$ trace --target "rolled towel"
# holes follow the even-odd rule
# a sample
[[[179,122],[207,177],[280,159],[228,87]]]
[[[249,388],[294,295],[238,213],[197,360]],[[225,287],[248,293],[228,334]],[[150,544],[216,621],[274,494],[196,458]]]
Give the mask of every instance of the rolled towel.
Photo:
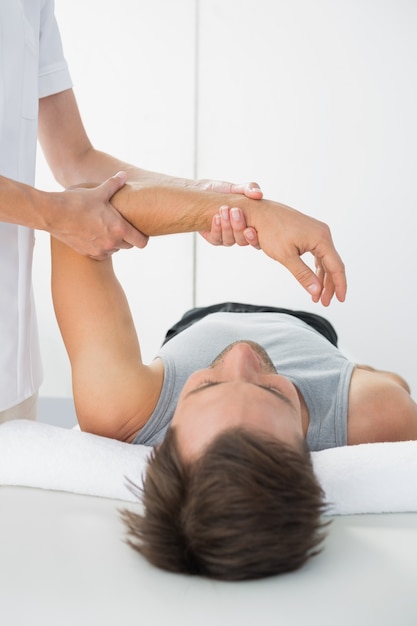
[[[17,485],[105,497],[127,501],[136,500],[128,488],[129,480],[141,485],[152,448],[133,445],[75,430],[69,430],[45,424],[19,420],[0,425],[0,485]],[[312,453],[313,464],[316,475],[324,490],[328,504],[327,515],[398,512],[417,512],[417,441],[404,442],[363,444],[330,449]]]
[[[111,439],[83,432],[25,420],[17,420],[1,424],[0,429],[0,484],[25,486],[126,500],[135,500],[127,486],[127,477],[141,484],[150,451],[149,447],[132,445]]]
[[[360,513],[417,512],[417,441],[373,443],[329,449],[312,453],[314,470],[324,490],[329,507],[328,513],[336,515],[355,514]]]

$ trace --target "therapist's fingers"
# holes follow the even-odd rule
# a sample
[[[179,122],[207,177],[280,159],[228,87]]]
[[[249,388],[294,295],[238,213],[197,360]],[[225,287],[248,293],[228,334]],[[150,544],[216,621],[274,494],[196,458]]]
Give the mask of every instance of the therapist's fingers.
[[[236,184],[231,184],[230,193],[235,193],[242,194],[249,198],[259,200],[263,198],[263,193],[258,183],[254,182],[250,182],[246,183]]]
[[[232,208],[225,206],[221,206],[219,211],[221,220],[222,236],[223,245],[230,246],[236,243],[241,246],[248,245],[243,234],[243,230],[247,223],[242,219],[243,215],[240,209]]]
[[[256,229],[252,227],[247,227],[245,215],[239,207],[230,207],[226,205],[222,205],[219,209],[219,213],[214,215],[212,221],[210,231],[199,232],[210,244],[218,246],[218,245],[231,246],[235,244],[242,246],[250,245],[259,250],[260,246]]]
[[[148,244],[149,237],[140,232],[133,226],[118,212],[117,212],[122,220],[121,225],[121,239],[114,251],[118,249],[129,249],[133,247],[143,248]],[[114,194],[126,184],[127,180],[127,173],[123,171],[120,171],[106,181],[99,187],[108,194],[107,200],[110,202]],[[111,206],[116,211],[112,205]]]
[[[202,189],[218,193],[227,194],[239,194],[244,195],[249,198],[258,200],[263,198],[263,193],[258,183],[254,182],[236,183],[232,183],[225,181],[219,181],[203,179],[196,182],[196,186]]]
[[[258,237],[258,234],[255,228],[251,227],[247,227],[243,232],[245,238],[248,244],[252,246],[254,248],[260,250],[261,248]]]
[[[232,207],[230,210],[230,219],[235,239],[238,244],[242,246],[250,245],[256,249],[260,249],[260,247],[257,233],[255,228],[247,226],[245,215],[241,209],[237,207]]]

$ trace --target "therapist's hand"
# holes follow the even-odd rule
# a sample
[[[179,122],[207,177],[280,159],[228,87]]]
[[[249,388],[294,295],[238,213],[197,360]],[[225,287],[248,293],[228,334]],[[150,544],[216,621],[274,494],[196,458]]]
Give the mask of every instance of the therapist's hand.
[[[242,246],[250,245],[256,249],[260,249],[258,237],[256,230],[252,227],[247,227],[245,216],[240,208],[223,205],[220,208],[218,213],[214,215],[210,231],[199,232],[205,240],[209,243],[216,246],[231,246],[235,244]]]
[[[224,181],[218,181],[206,179],[202,179],[192,183],[192,186],[202,190],[224,194],[238,194],[243,195],[250,199],[259,200],[263,199],[263,193],[257,182],[237,183],[232,183]]]
[[[231,246],[235,244],[242,246],[250,245],[259,250],[259,242],[255,228],[247,227],[244,214],[239,208],[231,208],[228,206],[221,206],[219,212],[213,218],[210,231],[200,231],[200,235],[209,243],[216,246]],[[259,200],[263,199],[263,193],[257,182],[235,183],[205,179],[197,180],[191,185],[202,190],[223,194],[235,194],[242,195],[250,199]]]
[[[113,206],[110,201],[113,195],[125,185],[127,176],[124,172],[120,172],[101,184],[87,184],[72,187],[55,195],[60,198],[55,203],[56,209],[50,217],[49,223],[45,229],[53,236],[72,248],[80,254],[96,260],[103,260],[119,250],[133,247],[144,248],[148,241],[148,237],[143,234],[131,225]]]

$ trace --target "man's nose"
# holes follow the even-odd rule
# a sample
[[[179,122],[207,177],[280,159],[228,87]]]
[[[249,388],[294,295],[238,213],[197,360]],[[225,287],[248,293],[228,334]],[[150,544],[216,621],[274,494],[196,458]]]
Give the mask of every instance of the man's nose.
[[[225,374],[230,376],[235,379],[251,380],[258,375],[261,370],[261,363],[259,358],[255,351],[246,342],[237,344],[226,354],[222,364]]]

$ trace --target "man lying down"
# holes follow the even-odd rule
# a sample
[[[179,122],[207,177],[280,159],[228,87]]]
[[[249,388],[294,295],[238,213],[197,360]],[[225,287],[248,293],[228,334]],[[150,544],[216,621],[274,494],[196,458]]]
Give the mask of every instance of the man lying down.
[[[144,515],[124,511],[131,545],[153,564],[167,570],[230,580],[259,578],[297,569],[319,551],[324,535],[324,496],[313,472],[309,451],[360,443],[417,439],[417,406],[411,398],[407,384],[397,375],[353,364],[338,350],[336,332],[324,318],[310,313],[230,303],[191,311],[170,331],[160,352],[150,364],[142,363],[140,346],[125,295],[115,276],[110,258],[100,262],[80,256],[57,240],[52,240],[52,285],[56,314],[71,363],[75,405],[82,430],[132,443],[155,446],[143,486]],[[335,293],[340,301],[345,298],[346,284],[343,264],[335,250],[328,230],[315,220],[277,203],[225,196],[220,218],[216,217],[219,204],[218,193],[207,201],[207,194],[184,200],[184,190],[124,187],[114,196],[114,205],[147,236],[191,230],[203,231],[212,244],[232,239],[241,244],[255,240],[266,254],[286,265],[312,295],[314,301],[327,305]],[[315,257],[317,274],[308,269],[299,256],[309,250]]]

